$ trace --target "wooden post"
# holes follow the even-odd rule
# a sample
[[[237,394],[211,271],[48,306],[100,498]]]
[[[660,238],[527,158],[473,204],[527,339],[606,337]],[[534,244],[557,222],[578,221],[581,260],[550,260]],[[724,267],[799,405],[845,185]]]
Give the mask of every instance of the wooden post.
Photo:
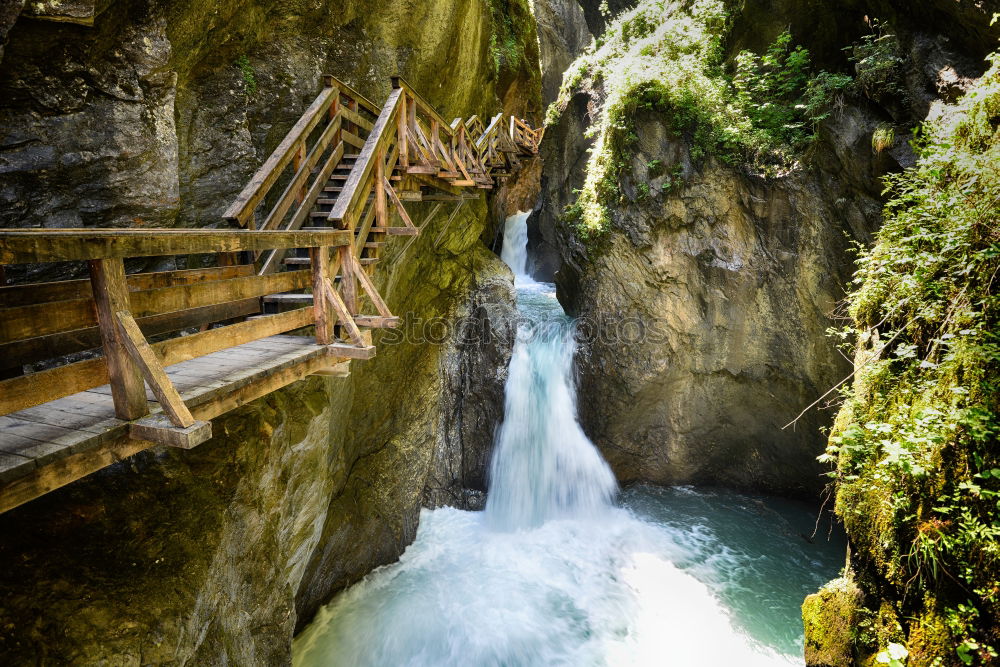
[[[375,201],[376,227],[384,229],[389,226],[386,201],[386,193],[382,185],[386,181],[385,170],[385,150],[381,149],[376,157],[375,170]]]
[[[129,296],[122,258],[92,260],[88,262],[102,343],[117,417],[124,420],[135,420],[149,413],[141,370],[129,355],[118,326],[117,312],[130,310]]]
[[[352,243],[348,246],[342,246],[338,248],[340,256],[341,293],[343,297],[343,301],[350,315],[357,315],[359,312],[356,277],[353,270],[353,263],[349,260],[354,251],[354,244]]]
[[[407,129],[407,99],[404,91],[401,95],[401,108],[397,117],[397,143],[399,150],[399,160],[404,174],[409,166],[409,151]]]
[[[313,303],[316,332],[316,342],[320,345],[328,345],[332,343],[331,324],[328,314],[327,301],[325,293],[326,286],[329,275],[329,247],[312,247],[309,251],[313,282]]]

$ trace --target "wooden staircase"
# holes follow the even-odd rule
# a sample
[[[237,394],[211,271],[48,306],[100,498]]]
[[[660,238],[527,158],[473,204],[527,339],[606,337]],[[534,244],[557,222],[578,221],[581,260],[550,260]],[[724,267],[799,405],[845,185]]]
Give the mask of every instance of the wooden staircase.
[[[309,375],[346,376],[351,361],[369,359],[375,354],[370,330],[400,325],[371,280],[393,236],[414,236],[450,202],[458,208],[512,173],[523,159],[536,155],[542,134],[520,119],[497,114],[487,125],[477,117],[448,123],[403,80],[394,77],[392,92],[380,109],[341,81],[327,76],[320,93],[224,214],[228,229],[0,229],[0,265],[58,262],[85,263],[87,279],[0,286],[0,513],[157,444],[190,449],[212,437],[211,419]],[[131,258],[173,258],[179,270],[127,274],[125,260]],[[405,205],[412,202],[435,202],[417,226]],[[89,351],[82,359],[67,356]]]

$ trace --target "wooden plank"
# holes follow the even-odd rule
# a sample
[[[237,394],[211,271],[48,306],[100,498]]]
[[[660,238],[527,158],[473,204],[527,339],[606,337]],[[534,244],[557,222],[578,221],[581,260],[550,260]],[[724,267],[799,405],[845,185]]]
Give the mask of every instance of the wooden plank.
[[[75,352],[99,347],[102,341],[97,326],[0,344],[0,359],[14,359],[21,365],[58,357]],[[139,327],[147,337],[173,332],[206,324],[219,322],[260,312],[260,302],[258,297],[152,316],[138,319]]]
[[[133,293],[131,297],[131,313],[139,317],[206,306],[221,302],[247,299],[307,287],[311,281],[310,270],[298,270],[262,276],[256,275],[210,283],[165,288]]]
[[[261,166],[240,194],[223,215],[224,218],[237,222],[242,226],[246,225],[252,217],[254,210],[277,180],[283,170],[294,156],[299,144],[303,142],[324,117],[327,109],[339,92],[336,87],[325,87],[306,111]]]
[[[108,376],[115,405],[116,416],[126,421],[144,416],[148,411],[140,369],[125,351],[123,336],[117,325],[116,313],[129,309],[129,297],[122,259],[102,259],[89,262],[94,298]]]
[[[208,420],[238,408],[301,379],[319,369],[344,360],[333,355],[323,347],[318,351],[305,352],[302,359],[296,361],[258,375],[248,380],[238,388],[228,388],[224,391],[204,395],[198,400],[189,400],[193,414],[197,419]]]
[[[41,229],[0,229],[0,264],[26,263],[190,254],[208,254],[249,250],[259,251],[275,248],[334,246],[346,245],[351,240],[348,234],[340,230],[272,231],[188,229],[94,229],[57,230]]]
[[[113,415],[98,416],[77,410],[71,411],[62,410],[53,405],[56,401],[41,406],[30,408],[16,412],[12,416],[21,420],[54,426],[72,430],[83,431],[96,434],[100,434],[115,426],[120,425],[123,421],[113,417]]]
[[[24,284],[12,286],[0,287],[0,308],[6,308],[44,303],[45,302],[92,298],[91,280],[86,279],[53,282]],[[129,292],[169,286],[228,279],[252,274],[252,265],[231,265],[215,267],[126,275]]]
[[[374,126],[373,124],[357,112],[348,108],[345,108],[341,110],[343,117],[363,129],[367,132],[371,132]]]
[[[361,150],[365,146],[366,140],[355,134],[346,130],[342,130],[341,134],[341,138],[344,143],[349,144]]]
[[[28,475],[3,485],[0,489],[0,512],[4,512],[74,481],[153,446],[153,442],[132,440],[128,436],[127,431],[123,426],[112,440],[96,448],[73,454],[33,471]]]
[[[126,309],[116,313],[121,340],[132,359],[140,369],[145,380],[173,425],[185,429],[194,425],[194,419],[156,357],[132,316]]]

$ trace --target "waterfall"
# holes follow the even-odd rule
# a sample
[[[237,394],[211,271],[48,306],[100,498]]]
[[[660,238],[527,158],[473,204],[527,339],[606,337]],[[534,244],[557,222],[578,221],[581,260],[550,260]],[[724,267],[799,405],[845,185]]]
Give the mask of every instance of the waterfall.
[[[796,536],[811,532],[816,517],[799,507],[724,492],[632,487],[620,495],[624,508],[611,503],[617,490],[611,471],[577,423],[572,364],[575,347],[573,322],[560,308],[552,285],[533,281],[527,274],[525,213],[506,221],[503,256],[517,276],[518,307],[521,318],[506,385],[505,415],[495,443],[486,511],[470,512],[447,507],[422,511],[417,536],[396,564],[380,568],[335,598],[295,641],[293,666],[326,667],[335,665],[441,667],[468,665],[492,667],[545,667],[552,665],[706,667],[786,667],[802,663],[801,599],[833,576],[842,563],[843,545],[810,544]]]
[[[499,432],[490,469],[490,481],[485,520],[494,528],[510,530],[534,527],[550,519],[591,517],[609,508],[617,486],[611,470],[581,429],[576,417],[576,396],[571,373],[575,348],[574,327],[556,300],[554,286],[536,282],[523,272],[527,262],[526,212],[507,219],[502,257],[517,276],[518,304],[521,320],[506,383],[504,420]]]
[[[530,213],[520,212],[507,218],[505,222],[501,258],[511,269],[515,275],[515,279],[518,284],[525,280],[530,281],[528,274],[527,231],[527,219]]]

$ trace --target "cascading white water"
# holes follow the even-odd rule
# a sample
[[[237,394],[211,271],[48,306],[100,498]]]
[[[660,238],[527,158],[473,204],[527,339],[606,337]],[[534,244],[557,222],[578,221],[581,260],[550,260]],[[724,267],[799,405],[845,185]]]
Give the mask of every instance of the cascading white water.
[[[574,327],[557,302],[552,285],[536,282],[524,273],[527,262],[526,213],[511,216],[506,225],[502,257],[515,273],[522,319],[509,368],[505,392],[505,414],[490,467],[490,486],[485,518],[491,527],[509,530],[534,527],[555,518],[589,518],[609,509],[617,486],[611,470],[581,429],[576,417],[575,393],[572,384],[572,363],[575,350]]]
[[[511,216],[505,221],[503,243],[501,250],[501,259],[510,267],[514,274],[516,282],[520,283],[524,279],[531,280],[528,274],[528,257],[527,246],[528,240],[527,219],[530,214],[522,212]]]
[[[574,350],[573,324],[556,302],[554,288],[527,277],[525,214],[507,221],[503,255],[517,275],[519,309],[523,318],[509,370],[505,418],[496,442],[486,512],[475,513],[446,508],[422,512],[417,537],[397,563],[377,570],[329,604],[294,643],[295,666],[429,666],[665,665],[675,667],[758,667],[801,664],[801,625],[798,608],[804,595],[834,576],[842,558],[842,545],[809,544],[799,536],[812,530],[812,515],[791,503],[695,489],[631,488],[621,495],[624,508],[611,504],[616,484],[607,465],[577,424],[571,367]]]

